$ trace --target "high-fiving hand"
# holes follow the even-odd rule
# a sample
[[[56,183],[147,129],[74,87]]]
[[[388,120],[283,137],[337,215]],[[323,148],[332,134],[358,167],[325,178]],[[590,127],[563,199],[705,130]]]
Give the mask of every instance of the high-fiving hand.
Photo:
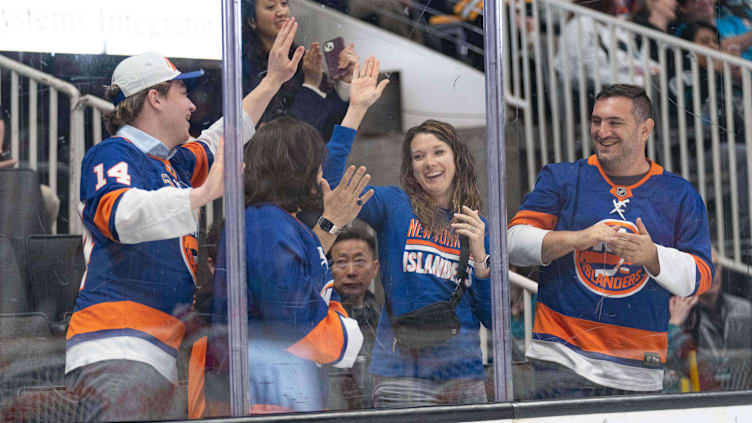
[[[266,78],[280,86],[291,78],[295,73],[299,63],[305,51],[304,46],[299,46],[295,51],[291,60],[289,57],[289,52],[293,42],[298,26],[297,22],[291,17],[286,21],[276,37],[269,54]]]

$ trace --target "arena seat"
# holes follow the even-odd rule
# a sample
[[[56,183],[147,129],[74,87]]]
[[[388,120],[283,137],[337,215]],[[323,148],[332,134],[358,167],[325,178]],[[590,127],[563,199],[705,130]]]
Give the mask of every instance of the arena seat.
[[[26,246],[28,261],[29,288],[33,310],[44,314],[50,322],[50,326],[54,335],[62,335],[67,328],[67,324],[74,307],[76,298],[85,269],[82,240],[81,235],[30,235],[27,239]]]

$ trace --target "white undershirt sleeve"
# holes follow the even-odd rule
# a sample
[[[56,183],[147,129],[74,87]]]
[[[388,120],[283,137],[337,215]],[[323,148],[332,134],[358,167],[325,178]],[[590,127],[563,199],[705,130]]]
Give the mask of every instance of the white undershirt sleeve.
[[[198,139],[199,140],[204,142],[209,148],[213,155],[215,153],[220,141],[220,137],[222,137],[224,128],[223,118],[220,118],[208,128],[202,131]],[[244,110],[242,116],[242,137],[244,146],[255,134],[255,126],[250,117]]]
[[[653,275],[647,272],[653,279],[671,293],[678,296],[685,297],[691,294],[695,291],[696,281],[696,264],[694,258],[689,254],[670,247],[666,247],[656,244],[660,267],[660,271],[658,275]]]
[[[361,348],[363,341],[363,336],[356,320],[350,318],[344,317],[340,315],[339,317],[347,334],[347,344],[345,347],[345,352],[342,357],[341,360],[333,364],[333,367],[340,368],[351,368],[353,365]]]
[[[519,266],[533,266],[544,265],[541,258],[543,237],[550,231],[538,228],[531,225],[520,224],[513,226],[507,230],[507,242],[510,263]]]
[[[301,86],[307,88],[313,91],[321,97],[325,99],[327,96],[327,94],[319,89],[320,88],[314,87],[314,86],[310,84],[305,83]]]
[[[175,238],[196,232],[198,228],[198,213],[191,210],[189,194],[191,190],[172,187],[164,187],[160,189],[151,191],[133,188],[123,193],[116,210],[115,219],[115,226],[121,243],[129,244]]]

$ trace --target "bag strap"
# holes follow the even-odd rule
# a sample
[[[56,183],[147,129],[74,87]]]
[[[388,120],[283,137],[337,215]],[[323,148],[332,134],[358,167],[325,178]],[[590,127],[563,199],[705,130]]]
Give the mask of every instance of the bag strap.
[[[467,269],[469,260],[469,239],[463,235],[459,235],[460,247],[460,257],[456,274],[456,278],[459,282],[450,297],[449,302],[453,310],[454,310],[464,294],[467,286],[466,281],[468,277]],[[394,328],[394,319],[389,298],[385,288],[384,292],[386,311],[392,328]]]
[[[469,260],[469,240],[467,236],[461,235],[459,236],[460,244],[460,257],[457,270],[456,277],[458,281],[457,287],[455,289],[451,294],[449,302],[453,310],[454,310],[464,294],[467,286],[466,281],[468,278],[467,268]]]

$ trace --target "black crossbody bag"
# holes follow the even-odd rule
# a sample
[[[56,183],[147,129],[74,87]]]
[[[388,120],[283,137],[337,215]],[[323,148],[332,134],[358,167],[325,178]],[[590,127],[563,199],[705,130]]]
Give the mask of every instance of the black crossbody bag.
[[[460,333],[460,322],[455,310],[466,289],[467,269],[469,258],[469,242],[466,236],[460,236],[460,259],[458,265],[456,277],[459,282],[450,297],[449,301],[442,301],[424,306],[406,314],[401,315],[396,318],[392,315],[390,302],[385,293],[386,303],[386,309],[394,334],[393,350],[398,346],[401,352],[415,354],[421,350],[443,343]]]

